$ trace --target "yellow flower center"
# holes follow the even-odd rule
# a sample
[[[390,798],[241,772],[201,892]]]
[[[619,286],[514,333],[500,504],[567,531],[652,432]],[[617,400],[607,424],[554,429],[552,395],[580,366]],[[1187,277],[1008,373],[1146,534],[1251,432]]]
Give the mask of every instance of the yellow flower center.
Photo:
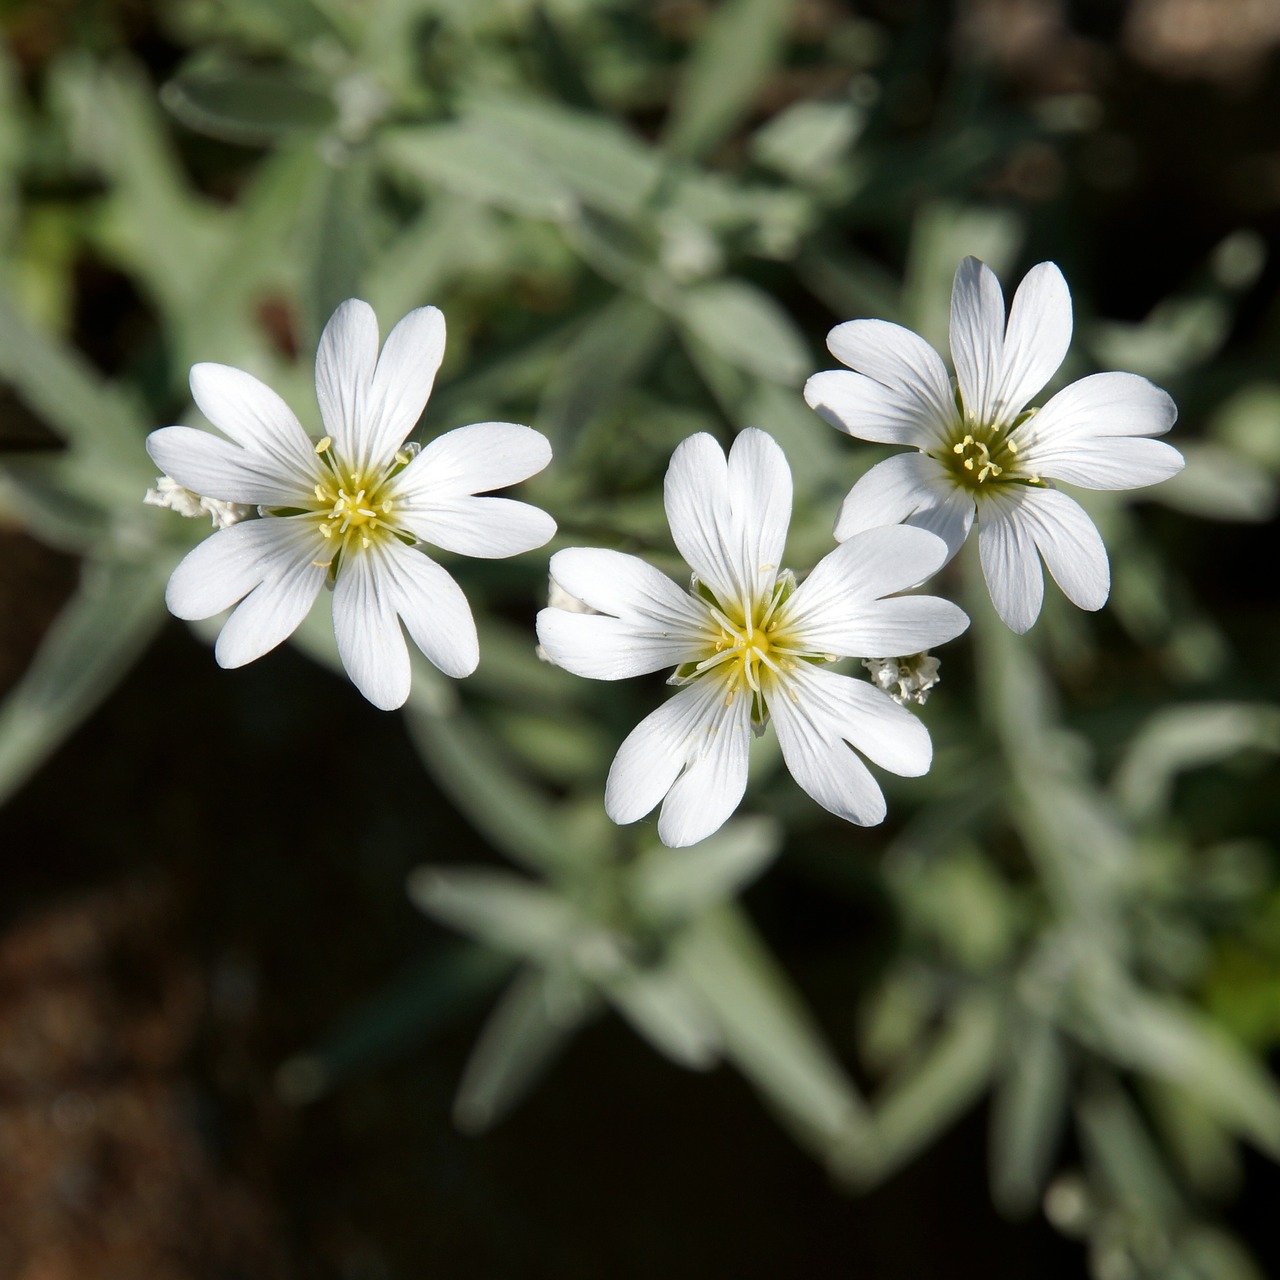
[[[957,391],[958,413],[946,444],[930,454],[941,462],[955,484],[976,496],[997,486],[1013,483],[1038,485],[1041,479],[1023,469],[1014,432],[1035,410],[1028,411],[1011,424],[1001,425],[981,422],[966,413]]]
[[[795,590],[795,578],[788,570],[781,575],[768,596],[752,601],[744,608],[741,602],[721,603],[705,585],[695,582],[695,594],[708,609],[705,656],[679,667],[670,681],[679,685],[712,674],[724,685],[727,704],[744,692],[752,698],[752,721],[761,730],[767,718],[766,695],[798,661],[825,662],[834,660],[832,655],[808,653],[792,636],[786,610],[779,608]]]
[[[354,550],[369,548],[375,539],[390,536],[411,540],[395,525],[393,491],[389,481],[411,461],[412,453],[409,449],[398,452],[390,464],[359,470],[347,466],[334,456],[331,437],[326,436],[315,445],[316,451],[324,466],[322,477],[314,487],[314,502],[309,504],[310,511],[318,518],[319,533],[334,544],[334,556],[331,562],[335,570],[340,557]]]

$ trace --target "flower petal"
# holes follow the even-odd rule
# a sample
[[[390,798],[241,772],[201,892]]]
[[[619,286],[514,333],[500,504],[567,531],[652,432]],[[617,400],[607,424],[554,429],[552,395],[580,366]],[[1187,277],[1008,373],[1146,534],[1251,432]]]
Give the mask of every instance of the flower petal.
[[[315,459],[311,443],[294,413],[277,393],[247,372],[222,364],[198,363],[191,368],[189,382],[195,403],[213,425],[235,443],[257,455],[273,460],[279,474],[302,477],[304,491],[309,491],[314,481]],[[203,496],[216,496],[201,490]]]
[[[581,614],[554,608],[539,611],[536,624],[539,642],[554,663],[578,676],[595,679],[614,680],[671,668],[702,657],[705,645],[679,635],[665,634],[654,626],[610,616]]]
[[[1054,579],[1067,597],[1080,608],[1093,611],[1101,608],[1109,596],[1110,579],[1108,558],[1101,536],[1084,510],[1068,495],[1052,489],[1030,489],[1021,497],[1021,518]]]
[[[401,617],[412,641],[434,665],[445,674],[457,678],[469,676],[479,663],[479,645],[473,616],[465,594],[450,574],[422,551],[397,542],[387,542],[380,550],[380,570],[386,577],[392,606]]]
[[[757,599],[768,593],[777,577],[784,554],[792,507],[792,477],[783,451],[773,438],[763,431],[748,427],[735,438],[728,455],[728,489],[735,539],[728,549],[732,553],[737,550],[744,585]]]
[[[893,657],[920,652],[954,638],[968,626],[968,616],[954,604],[933,596],[881,598],[916,586],[940,567],[947,555],[945,544],[933,535],[906,525],[873,529],[854,536],[825,557],[782,608],[780,622],[807,650],[853,656]]]
[[[979,546],[981,562],[991,598],[999,616],[1015,633],[1024,634],[1038,618],[1043,598],[1043,577],[1033,538],[1024,514],[1024,490],[1008,494],[1007,488],[993,492],[984,502],[979,523]]]
[[[411,682],[409,656],[394,606],[394,595],[377,554],[357,553],[343,559],[333,593],[333,619],[338,651],[347,674],[360,692],[375,706],[387,711],[398,708],[407,700]]]
[[[749,428],[736,438],[728,461],[712,436],[700,432],[677,446],[666,476],[664,497],[674,542],[695,573],[722,602],[761,598],[769,592],[776,580],[790,517],[792,490],[790,471],[780,447],[765,433]]]
[[[392,329],[381,351],[373,376],[367,409],[368,419],[364,433],[366,450],[371,459],[390,457],[403,443],[418,421],[428,399],[444,353],[446,332],[444,317],[437,308],[428,306],[409,311]]]
[[[769,706],[786,764],[800,786],[825,809],[857,825],[875,825],[883,820],[886,810],[883,793],[863,762],[846,743],[850,743],[893,772],[915,777],[927,771],[931,760],[931,746],[926,728],[919,721],[870,684],[815,667],[803,667],[790,674],[786,695],[769,697]]]
[[[171,613],[185,620],[202,620],[228,609],[260,583],[281,577],[294,565],[314,560],[320,540],[314,529],[292,520],[268,518],[242,521],[208,537],[185,556],[171,575],[166,592],[166,603]]]
[[[1094,489],[1121,489],[1141,487],[1167,479],[1183,468],[1182,456],[1168,444],[1146,438],[1166,433],[1177,418],[1176,406],[1166,392],[1138,375],[1116,372],[1093,375],[1077,381],[1056,394],[1015,433],[1024,466],[1048,477]]]
[[[939,354],[923,339],[906,328],[879,320],[863,319],[839,324],[828,334],[828,347],[854,374],[837,371],[821,373],[809,379],[805,389],[806,401],[831,424],[859,438],[889,443],[909,443],[924,447],[945,435],[946,426],[955,416],[955,406],[946,369]]]
[[[1073,325],[1071,295],[1062,273],[1053,262],[1042,262],[1031,269],[1020,283],[1009,312],[1007,332],[1004,337],[1000,379],[994,394],[994,412],[999,422],[1011,422],[1059,368],[1069,348]]]
[[[183,486],[204,497],[253,505],[281,506],[296,505],[300,499],[310,496],[312,482],[300,476],[295,469],[261,453],[249,450],[206,431],[183,426],[171,426],[149,433],[146,443],[147,451],[160,470]]]
[[[950,345],[965,412],[983,422],[991,421],[1001,377],[1005,336],[1005,306],[999,282],[991,269],[974,257],[966,257],[955,274],[951,302]]]
[[[556,532],[555,520],[544,511],[529,504],[505,498],[460,496],[425,505],[399,509],[396,515],[417,538],[448,551],[477,558],[504,558],[529,551],[545,544]]]
[[[552,458],[551,446],[544,435],[526,426],[501,422],[489,422],[460,427],[440,435],[429,443],[399,477],[397,491],[413,502],[490,492],[522,481],[542,470]]]
[[[550,560],[550,576],[568,593],[596,610],[635,622],[646,622],[677,635],[695,635],[705,629],[708,619],[706,608],[663,573],[638,557],[607,549],[571,548],[556,553]]]
[[[638,724],[620,747],[606,782],[605,807],[613,821],[624,824],[637,821],[666,796],[659,822],[659,836],[672,847],[682,847],[712,835],[736,808],[745,790],[750,736],[750,699],[738,697],[727,700],[721,682],[705,678],[685,687]]]
[[[941,504],[954,489],[945,479],[943,471],[934,460],[919,452],[905,452],[893,456],[873,466],[858,480],[842,502],[835,524],[834,534],[841,541],[865,530],[899,523],[922,509]]]
[[[366,467],[374,455],[365,452],[370,436],[370,392],[378,357],[378,325],[374,311],[367,303],[357,299],[347,299],[336,309],[326,325],[318,345],[315,368],[317,397],[326,432],[332,437],[337,455],[357,469]]]

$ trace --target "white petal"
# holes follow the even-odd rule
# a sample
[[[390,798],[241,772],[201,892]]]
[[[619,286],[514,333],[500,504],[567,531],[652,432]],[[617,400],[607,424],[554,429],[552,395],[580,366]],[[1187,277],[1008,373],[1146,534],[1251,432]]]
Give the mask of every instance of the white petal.
[[[708,618],[707,609],[664,574],[638,557],[607,549],[571,548],[556,553],[550,560],[550,575],[568,594],[581,600],[593,609],[635,622],[649,622],[656,628],[683,636],[696,635],[705,628]]]
[[[401,617],[412,641],[435,666],[447,675],[458,678],[470,675],[478,666],[479,650],[476,628],[469,604],[461,588],[447,571],[421,551],[397,542],[389,542],[379,549],[382,573],[386,576],[392,605]]]
[[[742,431],[733,442],[728,458],[728,489],[735,539],[728,550],[737,554],[744,586],[758,599],[772,589],[782,562],[792,509],[792,478],[784,453],[771,436],[760,430],[749,428]]]
[[[981,562],[993,604],[1002,620],[1016,633],[1024,633],[1033,625],[1039,614],[1043,596],[1043,579],[1035,544],[1024,517],[1020,491],[1007,497],[998,489],[984,503],[979,524],[979,546]]]
[[[374,705],[385,710],[397,709],[407,700],[411,682],[409,656],[394,607],[394,594],[377,556],[365,552],[343,557],[333,594],[333,619],[338,650],[346,672],[359,691]]]
[[[776,579],[790,516],[792,489],[790,472],[780,447],[765,433],[750,428],[736,438],[727,462],[714,438],[702,432],[687,439],[676,448],[666,477],[664,497],[673,540],[695,573],[722,602],[757,600],[768,594]]]
[[[957,486],[942,503],[933,507],[923,507],[908,518],[907,523],[932,533],[942,539],[948,548],[948,559],[955,555],[968,536],[974,521],[976,509],[972,495]]]
[[[1169,395],[1144,378],[1126,373],[1103,373],[1082,379],[1060,391],[1016,432],[1023,465],[1041,475],[1095,489],[1121,489],[1141,487],[1161,481],[1182,470],[1183,460],[1175,448],[1147,438],[1167,432],[1176,419],[1177,409]]]
[[[316,356],[316,392],[322,419],[340,458],[358,468],[363,468],[373,457],[362,452],[368,428],[370,392],[378,357],[378,325],[373,309],[360,299],[348,299],[335,310],[322,333]]]
[[[175,567],[166,591],[166,604],[175,616],[187,620],[205,619],[228,609],[262,581],[281,577],[291,566],[315,559],[320,539],[315,530],[291,519],[268,518],[244,521],[217,532],[198,545]]]
[[[375,459],[389,457],[399,448],[419,420],[429,396],[445,350],[445,322],[442,314],[436,307],[422,307],[409,312],[392,329],[378,359],[372,381],[364,437],[368,456]]]
[[[900,523],[922,508],[938,505],[949,496],[953,488],[943,477],[942,469],[933,460],[918,452],[905,452],[893,456],[873,466],[858,480],[842,502],[835,524],[834,532],[837,539],[843,541],[862,531]]]
[[[1102,608],[1109,594],[1110,579],[1107,552],[1097,529],[1082,508],[1066,494],[1050,489],[1028,489],[1021,495],[1020,516],[1056,582],[1068,598],[1081,608],[1092,611]]]
[[[660,839],[670,847],[686,847],[713,835],[736,810],[745,792],[747,782],[749,749],[752,736],[750,724],[750,699],[739,695],[730,703],[718,702],[716,719],[707,728],[703,746],[668,792],[660,813],[658,831]]]
[[[551,446],[544,435],[528,427],[517,424],[493,422],[469,425],[452,430],[431,441],[398,478],[397,490],[415,503],[450,497],[490,492],[522,481],[542,470],[551,459]]]
[[[192,393],[197,405],[212,424],[243,448],[276,461],[283,473],[311,477],[315,469],[312,446],[296,416],[277,393],[253,376],[233,367],[210,363],[198,363],[192,367],[189,380]],[[309,491],[313,479],[304,486]]]
[[[682,689],[640,723],[624,741],[612,765],[606,785],[605,808],[612,820],[623,824],[637,821],[671,792],[659,821],[659,835],[666,843],[678,847],[696,842],[717,830],[737,806],[745,789],[750,730],[750,700],[738,696],[727,703],[722,682],[703,678]]]
[[[805,400],[827,423],[855,438],[880,443],[926,447],[939,436],[938,430],[932,419],[923,419],[919,403],[859,373],[840,370],[819,372],[808,379],[804,389]]]
[[[920,776],[927,772],[932,760],[932,748],[927,729],[917,717],[867,681],[813,666],[801,668],[796,700],[788,700],[833,742],[839,737],[848,742],[875,764],[900,776]]]
[[[954,555],[967,536],[974,517],[974,503],[970,496],[951,482],[940,464],[929,456],[915,452],[896,455],[872,467],[854,486],[842,503],[834,528],[835,537],[841,542],[863,531],[904,521],[940,536],[948,547],[948,556]]]
[[[684,440],[673,453],[664,484],[664,503],[673,539],[679,551],[698,577],[723,602],[739,596],[739,569],[725,543],[732,544],[733,533],[728,484],[728,465],[721,448],[710,434],[698,433]]]
[[[853,320],[835,327],[828,336],[828,349],[855,372],[852,376],[839,371],[817,374],[806,383],[805,400],[830,423],[856,437],[890,443],[911,443],[923,447],[945,435],[946,426],[957,414],[945,366],[936,351],[915,333],[886,321]]]
[[[615,680],[675,667],[701,657],[705,645],[683,636],[664,633],[655,626],[604,615],[587,615],[549,607],[539,612],[536,625],[539,642],[553,662],[576,675],[591,679]]]
[[[955,275],[951,302],[950,345],[965,411],[980,421],[990,421],[1001,378],[1005,333],[1005,309],[1000,284],[992,271],[975,257],[966,257],[959,266]]]
[[[441,500],[431,505],[417,504],[397,509],[396,516],[417,538],[448,551],[477,558],[503,558],[529,551],[545,544],[556,532],[555,520],[544,511],[529,504],[505,498],[461,496]]]
[[[784,606],[779,620],[804,646],[815,652],[857,656],[891,657],[920,652],[954,638],[969,625],[966,614],[950,602],[933,596],[883,597],[913,587],[934,572],[946,558],[946,546],[932,534],[907,526],[893,526],[860,533],[824,558]]]
[[[291,635],[310,610],[326,578],[327,564],[316,562],[316,532],[284,519],[269,518],[233,526],[213,536],[208,543],[238,530],[262,527],[263,535],[271,535],[271,540],[259,562],[262,573],[261,582],[241,601],[223,627],[215,647],[216,660],[225,668],[237,668],[265,654]],[[230,584],[230,574],[219,583],[224,591]]]
[[[1043,262],[1032,268],[1021,282],[1010,309],[1007,333],[1004,340],[1000,382],[994,397],[994,411],[999,422],[1012,421],[1059,368],[1069,348],[1073,324],[1070,292],[1059,268],[1051,262]]]
[[[878,763],[892,771],[914,777],[926,771],[931,760],[931,746],[924,725],[868,683],[807,666],[791,674],[789,693],[770,696],[769,704],[786,764],[801,787],[823,807],[848,821],[863,825],[876,825],[886,816],[883,794],[863,762],[846,743],[852,743]]]
[[[291,506],[310,496],[313,483],[277,461],[201,430],[183,426],[171,426],[149,433],[146,443],[147,451],[160,470],[183,486],[204,497],[253,505]]]

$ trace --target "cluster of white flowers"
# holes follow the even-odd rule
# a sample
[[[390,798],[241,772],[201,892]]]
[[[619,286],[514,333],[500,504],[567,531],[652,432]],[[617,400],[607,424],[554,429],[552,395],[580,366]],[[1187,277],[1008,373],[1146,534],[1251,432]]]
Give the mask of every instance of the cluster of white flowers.
[[[1177,416],[1171,398],[1143,378],[1116,372],[1082,378],[1034,410],[1026,407],[1064,360],[1072,329],[1070,294],[1056,265],[1042,262],[1023,279],[1007,318],[999,281],[972,257],[956,273],[950,323],[955,389],[940,356],[915,333],[879,320],[854,320],[832,329],[828,346],[847,369],[816,374],[805,386],[806,401],[832,424],[858,438],[914,448],[874,466],[847,495],[835,523],[836,546],[802,580],[782,566],[791,510],[791,474],[780,447],[762,430],[742,430],[727,455],[710,435],[695,434],[676,449],[664,483],[672,539],[694,574],[687,590],[639,558],[608,549],[564,548],[551,557],[551,599],[536,621],[540,654],[576,675],[609,681],[670,668],[677,692],[629,733],[608,772],[604,806],[617,823],[633,823],[661,804],[658,833],[668,845],[685,846],[715,833],[745,793],[749,742],[773,722],[785,763],[800,786],[827,810],[862,826],[884,819],[885,798],[862,757],[904,777],[925,773],[931,761],[930,736],[906,705],[924,703],[940,667],[928,650],[961,634],[968,616],[938,596],[910,594],[954,555],[977,522],[981,564],[996,611],[1014,631],[1027,631],[1039,614],[1044,590],[1039,558],[1071,601],[1098,610],[1110,591],[1107,555],[1092,521],[1054,482],[1115,490],[1157,483],[1182,468],[1178,451],[1155,439]],[[179,425],[152,433],[147,450],[165,474],[145,499],[187,515],[209,514],[218,530],[181,561],[168,584],[167,604],[179,618],[204,619],[235,606],[216,643],[218,663],[233,668],[261,656],[292,633],[328,585],[339,652],[353,683],[378,708],[402,706],[411,686],[403,631],[443,673],[465,677],[480,660],[475,626],[463,592],[423,545],[478,557],[505,557],[543,546],[556,531],[551,516],[525,503],[484,495],[531,477],[550,461],[550,445],[538,431],[508,422],[458,427],[423,447],[405,442],[424,408],[444,351],[445,323],[436,308],[414,310],[394,327],[379,355],[378,324],[368,304],[350,299],[329,320],[316,355],[316,387],[324,434],[310,438],[281,398],[249,374],[220,365],[195,365],[190,380],[196,404],[227,439]],[[870,681],[832,669],[842,659],[863,659]]]

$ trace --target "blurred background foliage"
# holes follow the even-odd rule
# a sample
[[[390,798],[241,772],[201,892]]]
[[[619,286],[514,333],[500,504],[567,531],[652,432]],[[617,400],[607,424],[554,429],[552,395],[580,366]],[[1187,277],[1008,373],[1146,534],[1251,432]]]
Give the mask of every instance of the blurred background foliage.
[[[0,55],[0,663],[5,892],[0,979],[0,1273],[21,1277],[406,1276],[425,1271],[523,1276],[1040,1274],[1245,1280],[1280,1269],[1269,1213],[1280,1185],[1280,1091],[1268,1067],[1280,1041],[1280,696],[1275,513],[1280,450],[1280,18],[1269,0],[721,0],[9,0]],[[944,350],[951,273],[969,252],[991,262],[1009,289],[1034,261],[1057,260],[1074,289],[1077,339],[1059,383],[1102,367],[1144,372],[1174,393],[1187,472],[1150,493],[1085,495],[1113,556],[1114,595],[1100,616],[1078,614],[1051,587],[1041,623],[1022,639],[995,623],[969,547],[936,585],[973,614],[925,711],[937,755],[926,779],[887,779],[889,822],[868,832],[834,822],[789,783],[770,738],[758,746],[743,814],[701,847],[664,850],[650,822],[615,829],[601,811],[602,781],[617,743],[660,694],[660,680],[600,686],[539,663],[531,622],[546,593],[545,555],[449,565],[470,596],[481,632],[481,669],[457,685],[420,663],[405,714],[381,716],[341,681],[323,608],[284,651],[230,674],[162,608],[167,573],[208,528],[144,505],[147,430],[196,417],[185,381],[195,360],[251,369],[317,428],[311,361],[321,325],[343,297],[366,297],[384,325],[427,301],[445,310],[450,346],[421,434],[487,418],[529,422],[552,438],[556,462],[524,490],[559,519],[558,541],[638,550],[676,573],[659,486],[671,449],[690,432],[764,427],[787,449],[797,484],[789,563],[802,574],[827,550],[837,500],[884,451],[839,437],[798,394],[834,322],[871,314],[910,325]]]

